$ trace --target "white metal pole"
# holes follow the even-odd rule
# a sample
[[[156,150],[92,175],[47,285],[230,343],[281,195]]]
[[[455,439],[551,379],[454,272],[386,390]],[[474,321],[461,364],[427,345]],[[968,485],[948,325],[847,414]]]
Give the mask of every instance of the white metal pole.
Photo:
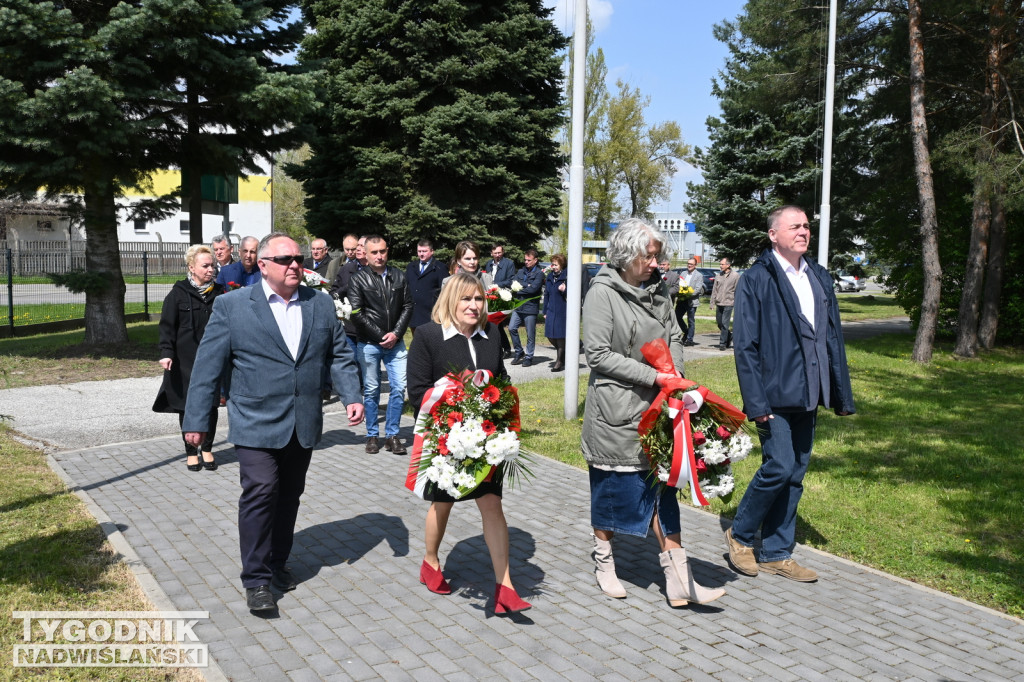
[[[830,206],[833,116],[835,93],[835,49],[837,25],[837,0],[830,0],[829,27],[829,40],[827,61],[823,156],[822,201],[820,209],[818,253],[818,264],[828,269],[828,256],[830,221]]]
[[[570,144],[571,158],[569,185],[567,304],[566,317],[564,419],[577,419],[579,376],[578,352],[580,337],[580,325],[582,278],[582,241],[584,206],[584,141],[585,85],[587,46],[587,0],[576,0],[573,45],[573,68],[571,125],[572,133]]]

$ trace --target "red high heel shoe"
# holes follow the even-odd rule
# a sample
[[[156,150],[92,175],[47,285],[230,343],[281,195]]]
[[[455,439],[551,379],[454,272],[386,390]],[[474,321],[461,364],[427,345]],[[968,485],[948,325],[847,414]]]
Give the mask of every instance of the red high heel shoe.
[[[446,595],[451,593],[451,588],[445,579],[440,568],[433,568],[424,560],[421,566],[420,573],[420,583],[425,584],[430,591],[439,594]]]
[[[496,584],[495,599],[495,614],[513,613],[523,611],[531,608],[531,604],[521,599],[516,592],[514,588],[504,586],[500,584]]]

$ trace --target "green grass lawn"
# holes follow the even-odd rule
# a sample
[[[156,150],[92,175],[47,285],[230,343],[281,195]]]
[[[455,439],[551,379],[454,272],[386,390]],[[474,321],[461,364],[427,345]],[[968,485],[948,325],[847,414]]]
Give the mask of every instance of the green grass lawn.
[[[13,668],[10,664],[14,644],[22,642],[22,623],[10,617],[12,611],[86,610],[107,611],[129,611],[154,610],[139,588],[130,569],[106,542],[103,532],[79,499],[68,491],[56,475],[47,467],[44,455],[15,441],[5,426],[0,426],[0,475],[5,483],[0,488],[0,509],[3,519],[0,529],[0,611],[7,615],[0,619],[0,649],[8,664],[0,667],[0,680],[199,680],[194,671],[153,668]]]
[[[950,345],[938,344],[933,364],[921,367],[909,361],[913,338],[908,335],[891,335],[847,344],[857,415],[842,418],[820,411],[815,447],[800,507],[797,541],[1020,617],[1024,614],[1024,484],[1017,427],[1024,398],[1024,351],[1000,349],[969,362],[953,359]],[[543,380],[524,384],[520,389],[523,408],[523,444],[529,449],[581,467],[580,422],[562,420],[563,381]],[[689,361],[686,375],[741,406],[732,357]],[[709,511],[731,517],[761,458],[756,453],[736,466],[737,490],[730,504],[714,499]]]
[[[15,326],[80,319],[84,319],[85,303],[43,303],[41,304],[22,304],[14,306],[14,322]],[[163,299],[149,301],[148,308],[143,302],[125,302],[125,314],[133,314],[147,312],[154,315],[159,315],[162,309]],[[3,317],[0,322],[5,325],[9,321],[7,308],[2,311]]]

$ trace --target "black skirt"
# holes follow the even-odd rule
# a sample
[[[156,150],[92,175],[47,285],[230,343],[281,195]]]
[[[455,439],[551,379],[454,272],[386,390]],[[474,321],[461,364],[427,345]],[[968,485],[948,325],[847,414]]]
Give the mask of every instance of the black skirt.
[[[502,467],[498,467],[491,481],[485,481],[472,491],[465,496],[458,499],[454,498],[441,488],[435,482],[427,482],[424,492],[424,499],[428,501],[448,503],[476,499],[486,494],[494,494],[501,498],[503,490],[502,480],[503,474]]]

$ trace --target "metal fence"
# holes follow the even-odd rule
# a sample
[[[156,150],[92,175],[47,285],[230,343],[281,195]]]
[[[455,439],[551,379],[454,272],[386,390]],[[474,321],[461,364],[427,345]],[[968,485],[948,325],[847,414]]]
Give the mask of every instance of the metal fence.
[[[63,273],[76,269],[84,269],[84,249],[80,243],[27,241],[12,242],[18,249],[7,246],[8,242],[0,242],[0,337],[50,332],[77,328],[84,325],[85,294],[76,294],[45,279],[46,273]],[[125,313],[131,321],[144,320],[159,312],[164,298],[172,285],[169,280],[183,277],[185,271],[184,254],[189,245],[144,243],[146,247],[158,247],[156,254],[139,247],[140,243],[121,243],[122,272],[132,280],[126,284]],[[162,283],[153,283],[150,277],[164,275]]]
[[[0,276],[5,278],[10,274],[16,277],[34,277],[43,276],[47,273],[66,273],[70,270],[85,270],[85,241],[0,240],[0,253],[12,252],[10,262],[5,257],[0,264]],[[184,257],[189,245],[184,243],[144,242],[119,242],[121,269],[124,274],[143,275],[144,263],[151,275],[180,274],[185,272]]]

